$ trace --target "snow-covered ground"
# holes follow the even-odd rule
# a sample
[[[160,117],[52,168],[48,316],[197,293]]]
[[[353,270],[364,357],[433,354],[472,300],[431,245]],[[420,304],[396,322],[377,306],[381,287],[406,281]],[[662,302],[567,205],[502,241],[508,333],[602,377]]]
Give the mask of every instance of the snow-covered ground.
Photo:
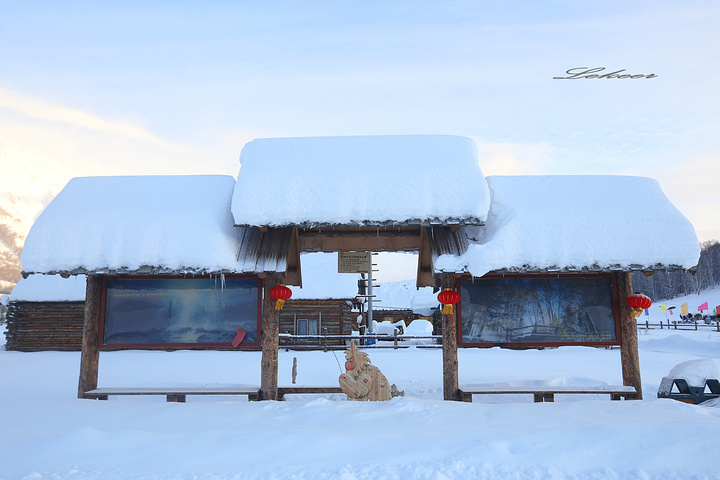
[[[476,396],[474,403],[442,402],[441,350],[437,349],[369,350],[370,358],[407,395],[387,402],[366,403],[346,402],[343,395],[289,396],[286,402],[248,402],[245,397],[189,396],[186,404],[166,403],[163,396],[111,397],[109,401],[76,400],[79,352],[0,353],[0,479],[162,478],[185,479],[476,479],[699,479],[720,478],[714,452],[720,442],[720,402],[714,400],[698,406],[655,397],[660,381],[675,366],[685,361],[720,358],[720,332],[706,328],[694,331],[639,329],[639,338],[644,400],[613,402],[605,395],[557,395],[555,403],[533,403],[530,395]],[[583,385],[622,384],[620,351],[587,347],[566,347],[542,350],[463,349],[459,351],[460,383]],[[158,386],[260,384],[260,352],[158,351],[102,352],[100,362],[100,386]],[[290,385],[293,356],[298,360],[298,385],[337,385],[341,353],[280,351],[280,385]],[[720,299],[720,290],[707,294],[710,303]],[[651,309],[650,320],[664,318],[664,314]]]

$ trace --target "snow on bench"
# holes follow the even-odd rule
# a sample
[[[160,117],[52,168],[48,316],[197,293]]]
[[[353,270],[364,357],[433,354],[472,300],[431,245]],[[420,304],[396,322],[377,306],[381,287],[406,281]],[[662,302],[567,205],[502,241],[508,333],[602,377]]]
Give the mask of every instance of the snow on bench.
[[[629,386],[516,386],[480,385],[463,385],[460,389],[461,399],[466,402],[472,402],[472,396],[476,394],[533,394],[534,398],[534,402],[554,402],[554,394],[609,394],[612,400],[619,400],[623,397],[632,397],[637,394],[635,387]]]
[[[87,398],[95,398],[101,400],[107,400],[109,395],[165,395],[168,402],[178,402],[185,403],[187,395],[247,395],[249,401],[258,400],[259,396],[259,386],[237,386],[233,387],[127,387],[99,388],[87,391],[84,395]]]
[[[99,388],[88,391],[83,395],[87,398],[95,398],[101,400],[107,400],[109,395],[165,395],[168,402],[186,402],[186,395],[247,395],[249,401],[258,401],[260,386],[237,386],[235,387],[129,387]],[[277,400],[285,400],[284,396],[288,394],[318,394],[343,393],[339,386],[292,386],[288,387],[278,387],[278,393]]]

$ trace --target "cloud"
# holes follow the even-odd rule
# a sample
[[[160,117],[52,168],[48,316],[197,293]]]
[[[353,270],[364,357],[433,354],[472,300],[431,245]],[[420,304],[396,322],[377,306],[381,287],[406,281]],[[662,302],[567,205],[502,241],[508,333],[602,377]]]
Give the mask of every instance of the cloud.
[[[549,154],[550,147],[547,143],[533,144],[511,143],[495,143],[482,141],[474,139],[477,145],[480,167],[485,176],[494,175],[521,175],[548,174]]]
[[[97,115],[72,108],[48,103],[23,93],[0,88],[0,108],[9,109],[28,117],[46,122],[60,123],[111,135],[147,142],[171,151],[186,151],[187,147],[164,140],[143,128],[129,123],[105,119]]]

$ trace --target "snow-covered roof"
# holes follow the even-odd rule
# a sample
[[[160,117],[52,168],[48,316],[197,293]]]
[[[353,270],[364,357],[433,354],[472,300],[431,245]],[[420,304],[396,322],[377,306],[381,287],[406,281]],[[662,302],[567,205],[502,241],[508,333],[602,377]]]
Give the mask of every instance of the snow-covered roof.
[[[238,273],[254,271],[256,263],[237,258],[240,246],[240,231],[233,226],[230,204],[235,181],[231,176],[119,176],[115,177],[82,177],[72,179],[37,219],[26,240],[21,259],[25,273],[54,273],[58,272],[87,273],[91,272],[124,273],[143,272],[146,267],[152,267],[149,272],[178,273],[208,273],[213,272]]]
[[[236,225],[267,226],[384,225],[409,224],[480,224],[485,220],[489,207],[489,196],[487,184],[479,166],[475,142],[465,137],[431,135],[409,135],[405,136],[365,136],[257,139],[245,145],[240,156],[241,166],[232,203],[232,210]]]
[[[10,296],[11,301],[29,301],[33,302],[54,301],[58,302],[65,301],[84,301],[86,297],[86,276],[82,275],[72,276],[68,278],[63,278],[58,275],[33,275],[24,279],[20,279],[13,289]]]
[[[491,190],[492,204],[486,225],[482,227],[465,227],[461,229],[469,244],[465,252],[459,255],[440,255],[434,261],[435,272],[464,272],[479,276],[495,271],[514,271],[518,272],[578,270],[602,271],[651,270],[671,268],[686,269],[694,267],[699,260],[700,246],[692,224],[672,205],[656,181],[648,178],[624,176],[489,176],[487,180]]]
[[[474,143],[467,138],[442,136],[407,136],[403,137],[345,137],[254,140],[243,149],[243,164],[237,184],[231,176],[176,176],[86,177],[72,179],[37,219],[26,240],[22,255],[24,273],[147,273],[152,274],[286,272],[290,261],[296,263],[293,228],[259,228],[263,225],[337,224],[428,221],[434,230],[429,234],[435,272],[458,272],[481,276],[489,272],[591,271],[685,269],[696,266],[701,248],[691,224],[669,201],[656,181],[647,178],[622,176],[497,176],[484,178],[477,164]],[[361,164],[375,175],[361,175],[355,167]],[[467,223],[458,230],[447,225],[456,221]],[[466,225],[481,220],[485,225]]]

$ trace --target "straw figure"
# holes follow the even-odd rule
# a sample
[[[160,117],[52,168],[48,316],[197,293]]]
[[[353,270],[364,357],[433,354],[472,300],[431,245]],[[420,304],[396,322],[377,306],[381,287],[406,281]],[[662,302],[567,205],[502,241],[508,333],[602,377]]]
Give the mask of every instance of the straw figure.
[[[345,362],[346,373],[342,373],[339,378],[339,383],[341,388],[346,395],[348,400],[361,401],[380,401],[389,400],[395,396],[404,396],[404,392],[399,392],[395,384],[390,385],[387,379],[378,368],[370,364],[370,360],[367,354],[360,351],[356,344],[351,343],[349,348],[346,352],[346,364]]]

